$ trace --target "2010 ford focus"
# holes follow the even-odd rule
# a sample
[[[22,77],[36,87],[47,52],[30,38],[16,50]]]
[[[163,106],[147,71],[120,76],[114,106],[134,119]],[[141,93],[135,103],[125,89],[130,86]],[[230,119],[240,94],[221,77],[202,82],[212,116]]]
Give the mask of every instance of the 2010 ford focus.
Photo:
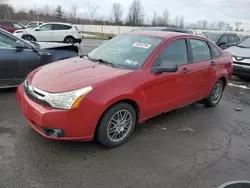
[[[202,102],[209,107],[214,107],[219,103],[224,89],[232,75],[232,58],[230,54],[222,51],[211,42],[204,38],[187,34],[164,32],[154,32],[134,32],[116,37],[97,48],[82,58],[78,57],[60,61],[40,67],[29,74],[24,83],[18,86],[17,99],[23,113],[32,127],[43,136],[50,139],[67,140],[90,141],[95,138],[103,145],[111,148],[119,146],[127,140],[133,132],[135,125],[159,114],[196,102]]]

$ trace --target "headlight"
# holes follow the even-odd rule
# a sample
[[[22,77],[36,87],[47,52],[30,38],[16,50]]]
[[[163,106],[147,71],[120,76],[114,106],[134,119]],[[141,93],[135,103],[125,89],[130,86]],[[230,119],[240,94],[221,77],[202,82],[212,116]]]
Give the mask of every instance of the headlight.
[[[70,109],[77,108],[81,101],[93,88],[90,86],[86,87],[81,89],[68,92],[58,93],[52,93],[47,96],[45,100],[45,101],[49,103],[52,107],[60,109]]]

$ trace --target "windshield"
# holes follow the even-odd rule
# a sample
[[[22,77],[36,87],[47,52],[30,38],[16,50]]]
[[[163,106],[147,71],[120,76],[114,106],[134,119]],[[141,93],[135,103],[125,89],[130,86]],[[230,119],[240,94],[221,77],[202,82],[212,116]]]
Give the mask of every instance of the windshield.
[[[237,47],[250,48],[250,38],[247,39],[237,45],[239,46]]]
[[[148,36],[134,35],[121,35],[105,43],[88,54],[88,58],[93,59],[101,59],[107,62],[112,63],[115,67],[127,69],[131,69],[135,70],[141,68],[147,59],[150,55],[159,45],[164,39],[162,38]]]
[[[220,37],[221,35],[221,34],[207,33],[205,33],[205,34],[209,40],[210,40],[216,43]]]

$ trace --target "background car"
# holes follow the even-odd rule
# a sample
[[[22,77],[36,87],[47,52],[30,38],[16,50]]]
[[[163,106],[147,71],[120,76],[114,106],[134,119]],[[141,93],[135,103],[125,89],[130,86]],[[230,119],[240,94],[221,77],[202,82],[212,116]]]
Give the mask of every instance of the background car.
[[[232,58],[230,54],[221,50],[214,44],[203,38],[191,35],[169,32],[131,32],[127,34],[120,35],[98,47],[82,58],[73,58],[43,66],[31,72],[27,77],[24,83],[18,87],[17,96],[18,102],[24,115],[32,127],[43,136],[50,139],[90,141],[95,137],[102,145],[112,148],[121,145],[132,135],[135,125],[155,116],[201,100],[208,107],[215,107],[219,102],[225,88],[232,75]]]
[[[250,38],[247,38],[235,46],[227,49],[225,51],[229,52],[233,57],[233,74],[241,78],[246,80],[250,80]]]
[[[175,32],[184,33],[193,34],[193,31],[191,30],[181,28],[169,27],[161,28],[163,27],[141,27],[143,28],[139,28],[132,31],[138,32],[141,31],[164,31]]]
[[[33,29],[18,30],[14,32],[14,35],[29,41],[37,41],[56,42],[61,42],[74,44],[77,43],[81,43],[82,39],[81,38],[80,32],[78,31],[77,27],[70,24],[53,22],[49,22],[51,23],[46,23],[40,26]]]
[[[11,21],[7,21],[4,20],[0,21],[0,29],[2,29],[11,33],[12,33],[17,30],[24,29],[25,29],[27,28],[23,25],[17,22]]]
[[[52,43],[37,43],[33,44],[18,38],[9,33],[6,32],[0,29],[0,88],[16,87],[18,85],[22,82],[28,74],[30,72],[34,69],[45,64],[56,61],[76,56],[78,51],[77,47],[70,44]]]
[[[227,47],[235,46],[240,40],[240,39],[236,33],[224,33],[206,32],[202,32],[204,33],[200,33],[196,35],[207,38],[212,41],[223,50],[229,48]]]
[[[44,22],[34,21],[31,22],[26,25],[24,25],[28,28],[35,28],[43,24],[44,24]]]

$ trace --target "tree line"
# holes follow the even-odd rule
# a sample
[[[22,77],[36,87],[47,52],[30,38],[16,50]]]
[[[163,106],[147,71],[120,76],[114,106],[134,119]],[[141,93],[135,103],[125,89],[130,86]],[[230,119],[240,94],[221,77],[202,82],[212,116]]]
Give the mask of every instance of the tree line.
[[[112,4],[111,11],[110,19],[96,18],[96,13],[99,8],[100,0],[90,0],[86,3],[86,7],[88,11],[89,17],[87,18],[80,17],[77,13],[77,9],[78,9],[76,4],[72,4],[69,11],[64,10],[61,5],[57,5],[55,9],[52,9],[49,5],[45,5],[37,9],[35,8],[31,9],[28,11],[21,10],[17,11],[12,6],[7,0],[0,0],[0,19],[22,21],[33,21],[37,20],[47,22],[53,21],[66,22],[70,22],[76,24],[83,24],[114,25],[137,26],[145,26],[174,27],[198,29],[204,29],[223,30],[234,31],[233,26],[223,21],[208,23],[208,20],[200,20],[196,23],[189,24],[185,24],[183,16],[176,16],[174,20],[170,20],[170,16],[168,10],[166,9],[161,13],[154,12],[152,16],[148,21],[145,19],[145,15],[143,7],[140,0],[134,0],[129,7],[127,15],[124,16],[124,12],[123,5],[117,2]],[[241,22],[236,22],[234,26],[236,31],[240,30]]]

